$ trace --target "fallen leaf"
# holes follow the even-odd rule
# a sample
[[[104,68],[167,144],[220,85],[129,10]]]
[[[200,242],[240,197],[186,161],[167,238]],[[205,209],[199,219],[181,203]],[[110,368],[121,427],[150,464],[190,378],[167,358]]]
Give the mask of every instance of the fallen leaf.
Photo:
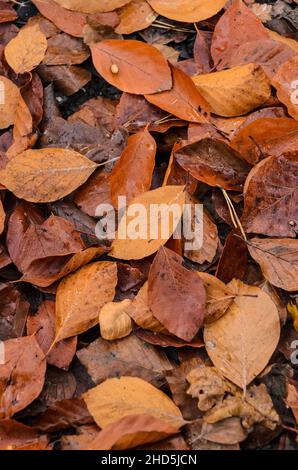
[[[136,197],[149,190],[151,186],[152,177],[155,164],[156,144],[154,139],[148,131],[145,129],[129,137],[127,145],[121,155],[119,160],[114,167],[110,176],[110,182],[112,202],[115,208],[118,208],[119,196],[125,196],[128,204]]]
[[[56,298],[56,333],[55,342],[74,336],[85,331],[93,326],[97,324],[99,311],[105,303],[112,301],[115,293],[115,289],[117,282],[117,270],[116,263],[104,262],[95,262],[90,265],[84,266],[74,273],[68,276],[61,281],[58,288]],[[89,296],[92,291],[92,297]]]
[[[218,70],[221,70],[229,66],[229,62],[234,52],[243,44],[258,40],[260,45],[263,40],[269,39],[269,34],[258,17],[246,6],[242,0],[235,0],[218,21],[215,27],[212,41],[211,52],[215,65]]]
[[[260,66],[255,64],[250,64],[231,68],[227,70],[194,76],[192,78],[199,92],[210,106],[212,112],[220,116],[230,117],[243,115],[264,104],[270,98],[271,90],[269,80]]]
[[[265,157],[270,156],[274,156],[278,157],[284,153],[298,150],[298,123],[293,119],[285,117],[263,117],[240,127],[236,132],[231,141],[231,146],[241,154],[242,158],[251,164],[255,164]]]
[[[148,304],[152,311],[154,316],[160,321],[169,332],[182,339],[188,341],[192,340],[202,325],[204,320],[206,295],[203,283],[195,272],[190,271],[183,267],[183,258],[166,248],[161,247],[158,252],[150,268],[148,279]]]
[[[207,120],[204,116],[203,111],[207,113],[210,109],[208,103],[199,92],[190,77],[187,76],[184,72],[173,66],[171,66],[173,82],[173,86],[170,90],[152,94],[145,94],[146,100],[167,112],[184,120],[194,122],[206,122]]]
[[[154,253],[158,250],[160,246],[165,244],[176,228],[180,220],[184,203],[185,195],[183,186],[164,186],[154,190],[146,192],[134,199],[128,207],[125,214],[121,220],[118,229],[118,233],[112,244],[112,248],[108,255],[110,256],[126,260],[137,259],[141,259]],[[147,228],[145,238],[143,233],[136,233],[134,228],[133,238],[130,238],[130,230],[135,223],[136,213],[132,207],[136,204],[138,208],[142,205],[146,210]],[[147,213],[151,214],[149,209],[150,205],[157,205],[158,211],[147,218]],[[167,239],[163,238],[163,232],[162,228],[164,223],[168,223],[167,229]],[[119,232],[122,236],[126,232],[126,239],[119,238]],[[152,234],[152,227],[157,233]],[[143,220],[145,212],[140,216]],[[133,216],[129,215],[134,212]]]
[[[291,408],[293,413],[295,417],[296,423],[298,423],[298,393],[297,388],[293,385],[292,384],[288,384],[287,389],[288,387],[288,392],[286,401],[287,405]]]
[[[115,32],[119,34],[130,34],[143,29],[147,28],[157,18],[158,14],[154,12],[146,0],[133,0],[126,4],[118,10],[118,14],[120,18],[120,24],[115,28]]]
[[[260,423],[270,429],[275,429],[279,421],[279,417],[273,406],[271,398],[264,384],[249,386],[245,397],[241,390],[225,379],[215,367],[197,367],[188,374],[187,379],[191,385],[188,392],[192,397],[198,398],[198,408],[206,412],[203,417],[204,421],[211,424],[220,422],[224,419],[237,416],[241,418],[241,423],[244,429],[250,429],[254,423]]]
[[[87,214],[92,217],[95,217],[96,213],[97,207],[102,204],[111,204],[111,191],[110,187],[109,174],[99,168],[91,176],[86,183],[85,183],[76,191],[75,196],[74,202]]]
[[[33,202],[49,202],[57,200],[69,194],[86,181],[97,165],[86,158],[77,152],[68,149],[45,148],[34,150],[28,150],[18,155],[9,161],[4,170],[0,170],[0,177],[1,183],[18,197]]]
[[[129,335],[132,330],[132,322],[129,316],[126,311],[129,307],[131,302],[128,298],[120,302],[109,302],[104,305],[101,309],[99,315],[99,323],[101,335],[102,338],[108,340],[114,340],[122,338]]]
[[[61,33],[55,35],[48,39],[47,44],[47,50],[45,55],[42,61],[42,64],[51,66],[58,65],[69,65],[80,64],[89,58],[89,51],[87,46],[83,43],[81,39],[76,38],[72,37],[65,33]]]
[[[205,326],[204,339],[208,354],[213,363],[220,372],[233,383],[244,389],[266,367],[278,343],[280,334],[280,325],[278,312],[274,303],[268,295],[257,287],[245,285],[240,280],[234,280],[228,284],[228,288],[232,290],[235,298],[223,317]]]
[[[235,297],[232,290],[223,282],[219,279],[207,273],[202,272],[198,272],[199,276],[203,282],[206,292],[206,312],[204,320],[204,323],[207,324],[211,323],[217,320],[223,316],[232,303]]]
[[[5,58],[12,69],[18,74],[32,71],[43,59],[45,55],[47,47],[47,40],[44,34],[40,30],[38,24],[32,26],[28,26],[21,29],[17,36],[8,43],[5,48]]]
[[[18,88],[14,83],[4,76],[0,76],[1,92],[1,96],[6,97],[0,100],[0,129],[4,129],[8,127],[14,123],[20,97],[20,92]]]
[[[46,368],[46,361],[44,355],[37,342],[35,336],[26,336],[8,340],[4,342],[4,363],[0,365],[0,415],[1,419],[9,418],[19,411],[23,409],[33,401],[40,393],[43,387]]]
[[[93,342],[86,348],[84,348],[77,352],[77,356],[82,364],[85,366],[94,383],[98,384],[109,378],[123,376],[139,377],[149,382],[158,387],[164,386],[165,382],[165,371],[172,369],[172,365],[166,355],[163,351],[148,344],[138,338],[135,334],[120,339],[112,342],[99,338]]]
[[[244,209],[241,221],[246,232],[278,237],[296,237],[297,215],[298,192],[297,190],[298,168],[298,156],[297,152],[282,155],[278,157],[273,156],[265,159],[260,162],[252,169],[247,178],[244,189]]]
[[[160,346],[164,348],[172,347],[177,348],[183,348],[187,347],[192,348],[203,348],[204,344],[202,340],[198,337],[196,337],[190,342],[182,340],[179,338],[167,332],[163,333],[158,333],[148,330],[136,329],[135,333],[139,338],[152,345],[156,346]]]
[[[53,432],[68,428],[82,425],[92,423],[94,422],[86,407],[85,403],[82,398],[77,398],[73,398],[57,401],[48,407],[44,413],[42,413],[34,419],[32,424],[33,428],[41,431],[42,432]]]
[[[178,163],[185,171],[190,173],[194,178],[211,186],[219,186],[229,190],[240,190],[244,182],[249,171],[249,167],[231,147],[222,141],[209,138],[206,138],[199,141],[188,143],[174,151],[174,156]]]
[[[109,12],[114,10],[124,5],[131,0],[100,0],[100,2],[97,0],[88,0],[88,4],[83,0],[55,0],[56,3],[67,9],[81,12],[90,13],[96,13]]]
[[[162,324],[154,317],[153,313],[148,304],[148,283],[146,282],[141,288],[133,300],[127,312],[128,314],[139,327],[150,330],[156,332],[162,332],[166,330]]]
[[[234,278],[242,280],[246,272],[248,263],[248,253],[247,246],[245,242],[241,237],[239,230],[232,230],[227,237],[217,266],[216,273],[216,277],[220,278],[224,283],[228,283],[234,279]]]
[[[17,13],[13,8],[13,6],[7,3],[6,0],[0,2],[0,23],[3,23],[13,21],[17,19],[18,17]]]
[[[298,54],[281,65],[277,72],[272,79],[272,85],[276,88],[277,92],[277,96],[280,101],[287,107],[289,113],[294,119],[298,120],[298,84],[296,71],[298,66]]]
[[[220,11],[224,6],[227,0],[191,0],[193,1],[185,0],[148,0],[148,2],[158,14],[171,19],[183,22],[191,22],[189,23],[198,22],[210,18]]]
[[[146,414],[134,415],[126,416],[118,421],[109,424],[92,440],[88,446],[88,450],[105,450],[114,449],[121,450],[133,448],[146,443],[155,442],[161,440],[170,435],[177,433],[177,428],[162,420],[159,418]]]
[[[28,317],[27,322],[27,335],[35,335],[36,340],[44,354],[46,355],[55,337],[55,301],[45,300],[40,306],[36,314]],[[51,351],[46,357],[47,363],[60,368],[67,370],[71,362],[76,351],[77,341],[76,336],[57,343],[55,345]]]
[[[247,432],[243,428],[241,424],[240,418],[236,417],[227,418],[212,424],[204,422],[203,421],[201,434],[203,439],[208,441],[226,445],[236,444],[243,441],[247,438]]]
[[[98,426],[104,428],[122,418],[137,414],[148,414],[156,418],[161,419],[177,429],[184,423],[179,409],[168,396],[147,382],[139,378],[121,376],[123,377],[109,379],[84,393],[83,398],[87,405],[88,409]]]
[[[166,60],[160,52],[154,47],[136,40],[116,40],[110,39],[91,45],[92,60],[96,69],[105,80],[119,89],[129,93],[142,94],[149,94],[169,90],[172,86],[171,72]]]
[[[46,450],[48,443],[48,438],[46,435],[42,435],[36,430],[32,429],[32,428],[14,420],[8,419],[4,419],[0,421],[0,450]]]
[[[297,254],[298,244],[298,240],[292,239],[271,239],[267,238],[263,239],[257,238],[252,238],[248,245],[248,249],[253,259],[260,265],[263,275],[269,282],[275,286],[290,292],[298,290],[297,274],[298,272],[298,258]]]
[[[87,84],[92,78],[90,71],[80,67],[63,65],[58,66],[54,66],[40,65],[37,69],[40,76],[47,82],[54,83],[57,88],[64,94],[67,96],[74,94]]]

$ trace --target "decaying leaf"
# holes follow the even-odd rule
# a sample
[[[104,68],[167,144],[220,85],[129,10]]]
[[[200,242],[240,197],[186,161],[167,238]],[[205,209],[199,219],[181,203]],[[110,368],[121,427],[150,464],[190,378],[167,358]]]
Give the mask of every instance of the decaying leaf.
[[[274,303],[267,294],[257,287],[246,285],[238,280],[234,280],[227,285],[236,297],[226,312],[220,319],[205,326],[204,333],[204,340],[208,354],[213,363],[220,372],[232,382],[244,389],[267,365],[278,343],[280,334],[280,325],[278,312]]]
[[[239,157],[241,156],[223,141],[207,138],[183,146],[174,151],[174,156],[181,167],[199,181],[203,181],[211,186],[221,186],[226,189],[235,190],[241,189],[249,170],[249,166]]]
[[[3,185],[17,196],[28,201],[35,202],[49,202],[57,200],[69,194],[79,186],[84,183],[95,169],[97,165],[86,158],[77,152],[66,149],[45,148],[36,150],[27,150],[9,161],[4,170],[0,170],[0,180]]]
[[[130,334],[132,330],[132,322],[129,315],[125,311],[129,309],[131,302],[128,298],[120,302],[109,302],[104,305],[101,309],[99,315],[99,323],[101,335],[103,339],[110,340],[114,340],[122,338]]]
[[[60,282],[57,292],[56,301],[56,333],[55,342],[74,336],[85,331],[93,326],[97,323],[100,310],[106,303],[112,301],[115,294],[115,289],[117,282],[117,269],[115,263],[103,262],[96,262],[81,268],[73,274],[69,275]]]
[[[40,393],[43,387],[46,368],[46,359],[34,336],[27,336],[8,340],[4,342],[4,363],[0,364],[0,415],[1,419],[9,418],[19,411],[23,409],[33,401]]]
[[[4,419],[0,421],[0,450],[46,450],[48,443],[48,437],[39,433],[38,431],[17,421],[9,419]]]
[[[112,342],[99,338],[93,342],[86,348],[82,349],[76,353],[80,361],[86,368],[94,383],[98,384],[109,378],[123,376],[127,376],[138,377],[149,382],[158,387],[165,385],[165,371],[171,370],[173,366],[163,351],[148,344],[138,338],[134,333],[128,336]]]
[[[269,98],[271,94],[270,83],[264,72],[260,66],[255,64],[249,64],[232,68],[227,70],[194,76],[192,78],[197,88],[210,107],[213,112],[218,115],[228,117],[244,115],[265,103]]]
[[[151,309],[148,304],[148,283],[146,282],[141,288],[133,300],[127,312],[128,314],[139,327],[153,331],[157,333],[160,332],[166,331],[163,325],[155,318]]]
[[[151,266],[148,278],[148,304],[152,311],[154,316],[160,321],[169,332],[182,339],[188,341],[192,340],[204,322],[206,296],[204,286],[198,275],[194,272],[187,270],[183,265],[183,258],[165,247],[161,247],[158,252]]]
[[[252,257],[260,266],[264,276],[270,283],[287,291],[297,291],[298,289],[297,275],[298,271],[298,240],[290,239],[272,239],[268,238],[264,239],[258,238],[252,238],[247,246]]]
[[[226,0],[153,0],[148,0],[148,2],[156,12],[165,17],[168,18],[183,22],[198,22],[204,20],[213,16],[217,13],[224,7]]]
[[[27,26],[21,29],[17,36],[8,43],[5,48],[5,57],[8,63],[15,73],[23,73],[32,71],[43,59],[45,55],[47,47],[47,40],[45,35],[40,31],[39,26],[36,24],[31,26]]]
[[[118,10],[120,21],[119,25],[115,28],[115,32],[121,34],[130,34],[137,31],[147,28],[156,18],[159,15],[153,11],[149,4],[146,0],[133,0],[128,3]]]
[[[146,192],[131,201],[119,225],[115,240],[113,241],[110,256],[126,260],[137,259],[141,259],[154,253],[158,250],[161,245],[164,245],[173,233],[181,218],[185,199],[184,186],[164,186],[154,190]],[[145,233],[137,233],[136,231],[141,220],[147,221]],[[150,205],[157,208],[153,213],[150,209]],[[166,228],[167,236],[165,239],[165,232],[164,223],[168,224]],[[139,211],[142,205],[144,210]],[[126,233],[126,238],[122,238]]]
[[[163,420],[177,429],[184,423],[179,409],[168,396],[144,380],[134,377],[124,377],[109,379],[84,393],[83,396],[88,408],[96,423],[102,428],[127,416],[138,414],[148,414],[152,416]]]
[[[191,385],[188,392],[192,397],[198,398],[198,405],[199,409],[205,412],[203,419],[207,423],[216,423],[233,416],[241,418],[241,423],[244,429],[249,429],[254,423],[260,423],[270,429],[275,429],[279,421],[279,417],[275,410],[270,396],[264,384],[249,386],[244,397],[241,389],[240,389],[224,378],[216,368],[212,367],[197,367],[188,374],[187,379]]]
[[[109,424],[92,440],[88,446],[88,450],[104,450],[115,449],[120,450],[132,448],[146,443],[159,441],[170,435],[177,433],[177,428],[171,425],[162,419],[146,414],[141,414],[135,415],[126,416],[118,421]]]
[[[298,156],[297,152],[282,155],[278,157],[273,156],[265,159],[258,163],[250,172],[245,183],[244,192],[244,210],[241,221],[246,232],[279,237],[296,237],[297,217],[298,189]]]
[[[199,272],[198,274],[203,282],[206,292],[206,312],[204,322],[206,324],[211,323],[217,320],[223,316],[232,303],[235,297],[234,296],[232,289],[230,289],[228,285],[224,284],[221,280],[207,273]]]
[[[46,355],[55,338],[55,302],[47,300],[40,305],[37,313],[28,317],[27,322],[27,335],[35,335],[36,340],[44,354]],[[47,363],[66,370],[67,370],[72,360],[76,350],[77,342],[76,336],[57,343],[46,357]]]
[[[93,62],[96,69],[107,81],[121,90],[129,93],[140,94],[149,94],[169,90],[172,86],[171,72],[166,60],[162,54],[154,47],[136,40],[124,40],[107,39],[95,44],[91,45],[91,50]]]

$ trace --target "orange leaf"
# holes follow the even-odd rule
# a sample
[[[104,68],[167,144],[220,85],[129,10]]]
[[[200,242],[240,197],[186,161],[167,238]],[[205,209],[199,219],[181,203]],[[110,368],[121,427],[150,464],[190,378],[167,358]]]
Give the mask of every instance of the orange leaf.
[[[226,0],[148,0],[148,2],[156,12],[165,17],[175,20],[185,22],[197,22],[212,17],[224,7]]]
[[[129,93],[140,94],[149,94],[171,89],[172,84],[171,72],[166,60],[160,52],[154,47],[136,40],[111,40],[104,40],[91,46],[92,57],[95,68],[103,77],[106,81],[121,90]]]

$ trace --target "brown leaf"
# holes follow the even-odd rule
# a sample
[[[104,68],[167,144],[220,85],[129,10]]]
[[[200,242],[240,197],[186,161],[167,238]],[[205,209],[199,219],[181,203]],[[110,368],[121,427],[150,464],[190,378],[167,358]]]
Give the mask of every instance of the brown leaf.
[[[8,340],[4,342],[4,364],[0,364],[0,418],[4,419],[12,416],[17,412],[23,409],[33,401],[40,393],[43,387],[46,368],[46,360],[34,336],[27,336]]]
[[[170,435],[177,433],[177,428],[160,419],[147,414],[139,414],[126,416],[118,421],[109,424],[92,440],[88,446],[88,450],[105,450],[114,449],[121,450],[133,448],[146,443],[159,441]]]
[[[244,189],[244,211],[242,217],[243,228],[248,232],[278,237],[291,237],[295,238],[296,234],[295,228],[298,224],[297,217],[298,189],[298,152],[282,155],[279,157],[269,157],[261,161],[251,170],[246,181]]]
[[[82,40],[72,37],[65,33],[59,33],[48,39],[47,46],[47,50],[45,56],[42,61],[42,64],[49,65],[69,65],[80,64],[86,60],[89,56],[89,51],[87,46],[83,44]]]
[[[154,47],[136,40],[111,40],[104,40],[91,46],[92,57],[95,68],[106,81],[121,90],[129,93],[142,94],[149,94],[171,89],[172,85],[171,72],[166,60],[161,53],[157,51]]]
[[[206,423],[213,424],[234,416],[241,418],[241,423],[244,429],[250,429],[254,423],[261,423],[270,429],[275,429],[279,421],[279,417],[275,410],[270,396],[264,384],[249,386],[244,397],[243,392],[223,377],[217,369],[213,367],[199,367],[194,369],[188,374],[187,379],[191,383],[188,393],[194,397],[198,398],[198,408],[206,412],[203,418]]]
[[[25,331],[26,321],[30,306],[28,302],[23,299],[20,293],[13,284],[8,284],[0,283],[0,337],[2,341],[5,340],[15,338],[23,335]]]
[[[82,333],[96,324],[98,320],[98,315],[101,308],[105,303],[112,301],[115,293],[115,289],[117,282],[117,268],[116,263],[104,262],[96,262],[92,264],[81,268],[79,270],[63,279],[59,285],[56,298],[56,335],[55,342]],[[92,291],[92,297],[89,296]]]
[[[272,79],[272,85],[276,88],[277,92],[277,96],[280,101],[287,106],[288,112],[294,119],[298,120],[298,93],[297,91],[298,87],[297,76],[296,72],[298,65],[298,55],[296,55],[288,60],[288,61],[281,65],[277,72]]]
[[[147,28],[156,18],[158,14],[154,12],[146,0],[134,0],[127,3],[117,11],[120,18],[120,24],[115,28],[115,32],[119,34],[130,34],[137,31]]]
[[[247,268],[248,262],[248,252],[246,243],[240,237],[238,231],[232,230],[229,234],[226,239],[225,244],[218,263],[216,271],[216,276],[225,283],[228,283],[234,279],[234,278],[242,280],[245,274]]]
[[[233,280],[228,286],[236,297],[223,317],[205,326],[204,339],[208,354],[214,364],[223,375],[243,389],[264,369],[271,357],[278,343],[280,334],[280,325],[278,312],[274,303],[267,294],[257,287],[245,285],[240,280]]]
[[[43,59],[45,55],[47,47],[47,40],[44,34],[40,30],[38,24],[31,26],[27,26],[21,29],[17,36],[8,43],[5,48],[5,58],[12,69],[18,74],[32,71]]]
[[[258,40],[260,45],[263,40],[269,39],[269,34],[266,29],[256,15],[244,4],[242,0],[235,0],[230,7],[219,20],[216,25],[213,34],[211,51],[214,62],[217,69],[221,70],[228,67],[230,59],[234,52],[241,45],[248,42]]]
[[[267,156],[279,156],[285,153],[298,150],[298,123],[293,119],[285,117],[259,117],[261,118],[242,126],[239,129],[235,134],[231,142],[231,146],[240,153],[243,158],[251,164],[256,164],[262,159]]]
[[[203,422],[201,434],[202,438],[208,441],[213,442],[220,444],[227,445],[231,445],[236,444],[243,441],[247,438],[247,432],[243,428],[241,424],[240,418],[236,417],[227,418],[212,424],[207,423]]]
[[[56,3],[67,9],[76,11],[80,12],[91,13],[96,13],[109,12],[114,10],[124,5],[131,0],[100,0],[100,2],[97,0],[88,0],[87,4],[85,0],[55,0]]]
[[[2,85],[1,92],[1,98],[4,93],[3,99],[0,100],[0,129],[4,129],[8,127],[14,123],[20,97],[20,93],[18,87],[14,83],[4,76],[0,76],[0,84]]]
[[[95,171],[84,185],[76,191],[74,202],[87,214],[93,218],[96,214],[96,210],[99,205],[104,204],[111,204],[111,192],[110,187],[109,174],[101,169]]]
[[[0,2],[0,23],[3,23],[16,20],[18,17],[17,13],[13,8],[13,6],[7,3],[6,0]]]
[[[298,275],[298,258],[297,254],[298,246],[298,240],[290,239],[267,239],[252,238],[248,245],[248,250],[255,261],[260,265],[263,275],[270,283],[287,291],[294,291],[298,290],[297,273]]]
[[[78,91],[90,81],[92,77],[91,72],[80,67],[72,66],[54,66],[40,65],[37,69],[40,76],[47,82],[53,82],[61,92],[67,96],[70,96]]]
[[[129,137],[127,145],[121,155],[120,159],[114,167],[110,176],[110,181],[112,201],[115,208],[118,208],[118,200],[119,196],[126,196],[128,204],[136,197],[149,190],[151,186],[152,176],[155,164],[156,144],[154,139],[148,131],[145,129]]]
[[[46,435],[40,435],[38,431],[35,430],[30,427],[16,421],[9,419],[4,419],[0,421],[0,450],[46,450],[48,443],[48,439]]]
[[[204,344],[202,340],[198,337],[196,337],[190,342],[182,340],[174,335],[163,333],[157,333],[152,331],[146,330],[138,329],[134,332],[139,338],[152,345],[156,346],[160,346],[164,348],[170,347],[179,348],[183,348],[187,347],[192,348],[203,348]]]
[[[264,104],[270,98],[271,92],[270,83],[262,68],[258,65],[251,63],[247,65],[244,65],[221,71],[193,76],[192,78],[199,92],[210,106],[212,112],[220,116],[229,117],[243,115]]]
[[[158,250],[160,246],[165,244],[176,228],[182,215],[182,211],[184,204],[185,195],[183,186],[164,186],[155,190],[149,191],[144,193],[131,201],[131,204],[127,207],[126,214],[121,220],[118,229],[118,233],[123,233],[128,231],[126,239],[116,237],[112,244],[112,249],[109,255],[115,258],[119,258],[124,260],[141,259],[154,253]],[[138,204],[142,205],[150,215],[150,205],[158,205],[159,208],[161,204],[166,208],[162,213],[164,219],[169,218],[169,225],[168,236],[166,239],[162,238],[164,235],[162,229],[162,223],[160,211],[151,217],[147,217],[147,224],[146,237],[142,234],[134,232],[132,238],[130,238],[129,225],[136,217],[126,215],[130,211],[130,207],[134,204]],[[155,239],[152,236],[151,226],[159,233],[154,234]],[[172,211],[171,206],[175,206],[178,210]],[[135,235],[139,235],[138,239]]]
[[[62,7],[54,0],[32,0],[32,2],[38,9],[42,15],[52,21],[58,28],[64,32],[76,37],[83,37],[84,33],[83,30],[87,23],[87,19],[91,16],[93,20],[97,19],[99,23],[106,24],[113,27],[119,23],[117,12],[89,15],[75,11],[71,11]]]
[[[181,167],[195,178],[211,186],[221,186],[226,189],[235,190],[241,190],[242,186],[249,171],[249,166],[241,160],[240,155],[229,146],[222,141],[209,138],[206,138],[199,141],[188,144],[180,148],[174,152],[174,156]]]
[[[91,414],[94,418],[95,422],[103,429],[110,424],[122,418],[137,414],[148,414],[154,417],[161,419],[177,429],[183,424],[183,420],[180,411],[168,396],[147,382],[139,378],[121,376],[123,377],[109,379],[84,393],[83,397]]]
[[[204,287],[202,282],[196,273],[190,271],[183,267],[183,258],[166,248],[161,247],[158,252],[151,266],[148,279],[148,303],[154,315],[165,327],[170,332],[176,336],[187,341],[191,341],[199,330],[203,323],[205,312],[205,304],[206,296]]]
[[[205,325],[217,320],[223,316],[232,303],[234,299],[234,295],[232,290],[219,279],[207,273],[202,272],[198,272],[199,276],[203,282],[206,292],[207,299],[206,302],[206,313],[204,321]]]
[[[33,202],[49,202],[57,200],[69,194],[87,180],[96,167],[96,164],[92,162],[77,152],[66,149],[46,148],[37,150],[28,150],[18,155],[9,161],[5,169],[0,171],[0,177],[1,183],[18,197]]]
[[[145,98],[152,104],[177,117],[184,120],[194,122],[206,122],[206,119],[201,111],[207,112],[211,109],[208,103],[199,92],[190,77],[189,77],[181,70],[171,65],[173,85],[170,90],[152,94],[145,94]]]
[[[36,314],[28,317],[27,322],[27,335],[35,335],[36,340],[44,354],[46,354],[53,342],[55,337],[55,301],[45,300],[40,306]],[[77,341],[76,336],[57,343],[46,357],[48,364],[67,370],[71,362],[76,351]]]
[[[34,419],[32,424],[34,429],[40,430],[42,432],[52,432],[86,424],[93,423],[93,419],[89,413],[85,404],[82,398],[71,398],[58,401],[48,407],[44,413],[41,413],[38,417]]]
[[[149,382],[158,387],[164,386],[165,382],[164,373],[172,368],[172,364],[163,351],[142,341],[135,335],[133,334],[127,337],[112,342],[99,338],[92,343],[86,348],[84,348],[77,352],[77,356],[82,364],[85,366],[90,376],[95,384],[99,384],[108,378],[126,376],[138,377]]]
[[[148,0],[148,2],[157,13],[165,17],[179,21],[192,23],[201,21],[209,18],[213,16],[217,13],[224,7],[226,0],[173,0]]]

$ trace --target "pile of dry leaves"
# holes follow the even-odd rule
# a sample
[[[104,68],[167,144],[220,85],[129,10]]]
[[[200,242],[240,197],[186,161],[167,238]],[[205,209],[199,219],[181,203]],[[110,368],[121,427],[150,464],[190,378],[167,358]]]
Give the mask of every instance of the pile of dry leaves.
[[[270,2],[211,0],[38,0],[20,2],[0,0],[0,277],[0,449],[212,449],[293,448],[297,447],[298,393],[298,311],[297,307],[298,275],[298,83],[297,0]],[[135,202],[149,209],[154,204],[203,205],[203,246],[189,250],[185,240],[172,237],[179,220],[173,218],[168,236],[145,236],[137,239],[97,237],[98,207],[108,203],[118,211],[118,196],[126,196],[128,205],[118,228],[124,230],[131,221],[129,209]]]

